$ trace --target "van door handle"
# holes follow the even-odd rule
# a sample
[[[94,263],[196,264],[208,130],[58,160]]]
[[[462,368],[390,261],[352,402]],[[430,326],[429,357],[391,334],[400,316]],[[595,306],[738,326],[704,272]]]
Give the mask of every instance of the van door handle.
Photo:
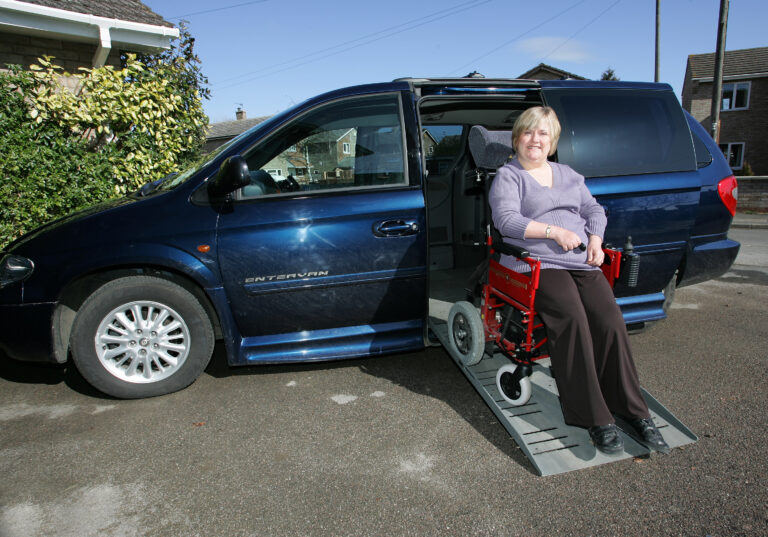
[[[419,229],[419,224],[415,221],[398,219],[382,221],[375,224],[374,223],[373,230],[374,235],[381,237],[405,236],[418,233]]]

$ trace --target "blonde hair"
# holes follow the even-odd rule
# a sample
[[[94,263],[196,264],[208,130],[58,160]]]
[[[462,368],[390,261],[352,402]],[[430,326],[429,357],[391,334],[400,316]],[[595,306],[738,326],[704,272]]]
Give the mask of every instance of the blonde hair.
[[[526,131],[535,129],[542,120],[545,120],[549,126],[550,141],[551,147],[548,156],[552,156],[556,151],[559,138],[561,131],[561,126],[555,112],[551,107],[541,106],[536,106],[527,109],[516,120],[512,130],[512,136],[513,146],[516,148],[519,137]]]

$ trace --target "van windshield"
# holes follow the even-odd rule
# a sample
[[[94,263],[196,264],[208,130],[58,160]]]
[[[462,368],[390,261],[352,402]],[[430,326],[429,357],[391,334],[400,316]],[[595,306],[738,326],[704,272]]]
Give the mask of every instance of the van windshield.
[[[226,151],[229,147],[238,141],[245,133],[243,133],[218,147],[211,152],[202,155],[191,162],[177,174],[164,180],[158,185],[157,190],[164,191],[172,190],[187,181],[195,172],[209,163],[219,156],[222,152]]]

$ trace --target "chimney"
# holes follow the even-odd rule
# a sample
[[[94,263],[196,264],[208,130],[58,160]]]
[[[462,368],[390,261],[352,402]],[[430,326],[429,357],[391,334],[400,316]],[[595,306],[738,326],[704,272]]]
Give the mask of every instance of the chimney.
[[[240,107],[238,107],[236,111],[236,120],[242,120],[246,119],[246,112]]]

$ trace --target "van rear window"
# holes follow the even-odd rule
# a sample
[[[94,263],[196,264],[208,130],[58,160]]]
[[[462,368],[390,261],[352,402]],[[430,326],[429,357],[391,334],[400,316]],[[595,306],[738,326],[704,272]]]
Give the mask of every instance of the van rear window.
[[[682,110],[673,93],[660,91],[606,90],[558,90],[550,90],[545,93],[546,102],[555,109],[562,125],[562,133],[558,147],[558,160],[569,165],[586,177],[596,177],[696,170],[696,160],[690,132]]]

